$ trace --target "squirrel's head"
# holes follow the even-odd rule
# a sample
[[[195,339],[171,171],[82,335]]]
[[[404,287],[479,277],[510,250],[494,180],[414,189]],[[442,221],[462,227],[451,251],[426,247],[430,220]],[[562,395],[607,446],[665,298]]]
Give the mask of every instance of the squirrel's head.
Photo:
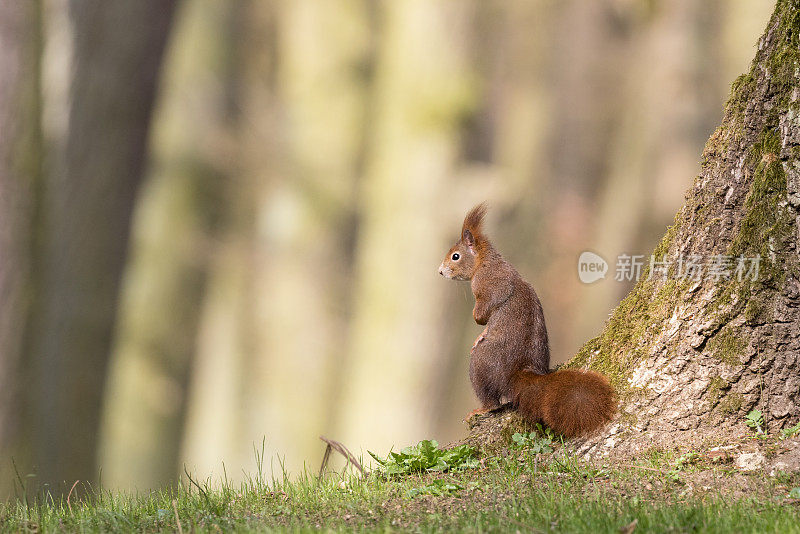
[[[482,203],[474,207],[465,217],[459,241],[449,250],[444,260],[439,267],[439,273],[448,279],[461,280],[469,280],[473,277],[488,244],[486,237],[482,234],[482,223],[487,210],[486,205]]]

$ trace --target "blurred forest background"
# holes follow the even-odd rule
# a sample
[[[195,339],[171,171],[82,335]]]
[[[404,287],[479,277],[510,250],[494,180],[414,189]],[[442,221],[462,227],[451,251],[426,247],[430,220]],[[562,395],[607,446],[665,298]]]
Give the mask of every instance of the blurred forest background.
[[[292,470],[317,467],[323,450],[319,434],[342,441],[357,453],[404,446],[424,437],[449,442],[466,431],[461,419],[475,404],[467,374],[469,346],[481,329],[472,320],[469,285],[442,280],[436,268],[458,235],[464,212],[478,201],[489,200],[489,227],[497,246],[536,287],[546,312],[555,364],[566,360],[598,330],[628,287],[608,279],[587,287],[577,280],[576,257],[588,248],[612,262],[620,252],[649,254],[680,205],[697,169],[703,144],[719,121],[731,81],[746,69],[773,5],[769,0],[293,0],[0,0],[0,487],[4,496],[13,491],[12,456],[24,480],[56,487],[101,479],[104,487],[145,489],[173,482],[184,468],[203,477],[254,471],[254,446]]]

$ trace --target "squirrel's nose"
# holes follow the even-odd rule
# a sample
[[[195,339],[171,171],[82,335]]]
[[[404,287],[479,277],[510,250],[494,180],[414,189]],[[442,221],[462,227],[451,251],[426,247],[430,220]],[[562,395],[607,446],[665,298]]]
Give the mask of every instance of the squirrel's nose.
[[[438,272],[440,275],[444,275],[443,268],[441,264],[439,268],[438,267]]]

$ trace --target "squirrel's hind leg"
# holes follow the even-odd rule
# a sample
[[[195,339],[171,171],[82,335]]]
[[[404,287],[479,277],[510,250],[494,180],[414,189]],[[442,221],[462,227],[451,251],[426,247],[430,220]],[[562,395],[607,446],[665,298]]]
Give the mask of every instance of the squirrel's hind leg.
[[[502,388],[498,387],[497,379],[494,375],[494,365],[491,344],[491,340],[487,338],[488,327],[486,328],[477,339],[471,353],[470,366],[470,380],[481,407],[474,410],[467,415],[464,420],[469,421],[472,417],[490,412],[501,408],[503,393]]]

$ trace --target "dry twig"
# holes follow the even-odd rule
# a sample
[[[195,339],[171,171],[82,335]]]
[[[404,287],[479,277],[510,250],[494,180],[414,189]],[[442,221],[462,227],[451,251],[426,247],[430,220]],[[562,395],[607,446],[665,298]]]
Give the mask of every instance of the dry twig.
[[[328,463],[330,458],[331,450],[335,450],[345,457],[349,463],[355,467],[360,472],[362,476],[366,475],[366,472],[362,466],[352,453],[342,443],[320,436],[320,439],[327,444],[319,472],[318,478],[321,478]]]

